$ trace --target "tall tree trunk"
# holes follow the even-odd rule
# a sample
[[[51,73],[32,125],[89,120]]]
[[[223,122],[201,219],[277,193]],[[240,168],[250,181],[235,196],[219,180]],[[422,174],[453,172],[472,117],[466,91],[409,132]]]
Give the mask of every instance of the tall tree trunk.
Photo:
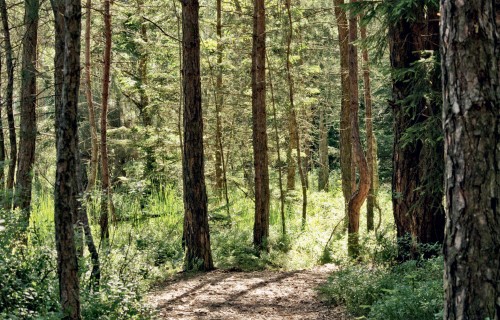
[[[63,71],[63,77],[56,77],[56,90],[62,87],[62,91],[56,93],[56,97],[61,97],[61,101],[56,98],[56,125],[57,159],[54,202],[55,206],[55,222],[56,244],[58,256],[58,266],[60,301],[64,319],[81,319],[80,311],[79,292],[78,265],[75,243],[73,219],[77,215],[78,179],[77,175],[78,145],[78,138],[77,117],[80,75],[80,48],[81,26],[81,5],[80,0],[65,0],[65,5],[59,0],[52,0],[55,15],[56,41],[56,55],[55,59],[56,67],[55,76],[61,76]],[[63,51],[64,66],[63,70],[57,67],[60,60]],[[57,83],[57,79],[64,79],[62,85]],[[60,16],[64,11],[64,19]],[[64,39],[61,37],[64,29]]]
[[[320,111],[319,128],[319,135],[320,133],[319,142],[319,164],[318,187],[318,191],[328,191],[329,169],[328,146],[328,138],[327,119],[325,107],[321,107]]]
[[[447,215],[444,252],[445,256],[445,301],[444,319],[500,319],[500,218],[500,170],[498,160],[500,156],[500,58],[500,7],[497,2],[496,23],[494,1],[474,0],[464,2],[443,0],[441,10],[441,39],[443,83],[446,174],[445,184]]]
[[[215,164],[216,184],[215,191],[219,198],[222,198],[223,180],[223,163],[222,159],[223,155],[221,112],[224,100],[222,89],[223,84],[222,63],[223,56],[222,35],[222,0],[217,0],[217,20],[216,24],[217,40],[217,68],[216,91],[215,103],[216,109],[216,121],[215,144],[216,142],[215,151]]]
[[[94,189],[97,178],[99,159],[98,160],[99,145],[97,133],[97,126],[93,101],[91,74],[91,18],[92,0],[86,0],[86,13],[85,36],[85,91],[89,116],[89,122],[91,133],[91,162],[90,175],[86,190],[88,193]]]
[[[290,111],[288,113],[288,136],[287,159],[287,190],[294,190],[295,188],[296,163],[296,160],[293,154],[297,147],[298,142],[296,137],[298,137],[296,133],[298,129],[296,124],[298,123],[295,118],[295,114]]]
[[[358,113],[359,106],[358,85],[358,61],[357,50],[355,43],[357,40],[357,16],[351,12],[349,20],[349,81],[350,103],[350,119],[353,148],[353,153],[359,174],[359,185],[357,189],[352,195],[348,204],[348,216],[349,220],[348,233],[348,252],[351,257],[357,257],[359,254],[359,232],[360,210],[369,193],[370,185],[370,178],[368,165],[363,151],[360,139]],[[357,2],[357,0],[351,0],[351,4]]]
[[[200,68],[199,1],[197,0],[182,0],[183,58],[184,72],[183,76],[184,106],[184,143],[183,170],[184,192],[185,222],[185,249],[186,253],[185,270],[192,270],[197,269],[207,271],[213,269],[213,262],[211,253],[206,190],[204,172],[203,120],[202,109],[202,98]]]
[[[295,137],[297,156],[297,166],[298,166],[301,183],[302,191],[302,226],[304,227],[306,223],[307,211],[307,184],[303,166],[302,167],[302,162],[300,140],[299,129],[297,124],[297,120],[294,101],[294,85],[293,78],[291,70],[291,45],[293,34],[293,22],[291,12],[291,0],[286,0],[286,4],[288,20],[288,25],[289,27],[287,41],[286,61],[286,65],[288,84],[289,94],[290,110],[292,125],[290,126],[296,129],[294,131]]]
[[[20,124],[20,132],[19,151],[16,179],[16,192],[14,200],[14,207],[22,209],[26,226],[29,225],[32,182],[32,173],[35,157],[35,146],[37,133],[36,116],[37,90],[36,82],[37,78],[36,74],[37,46],[39,11],[39,0],[25,0],[25,11],[24,22],[26,26],[26,31],[23,38],[23,46],[21,76],[21,83]]]
[[[344,4],[344,0],[334,0],[335,12],[337,23],[338,35],[340,51],[341,90],[342,91],[341,100],[340,138],[340,159],[342,183],[342,190],[345,202],[346,221],[345,225],[347,228],[348,222],[348,204],[356,185],[354,160],[352,153],[350,114],[349,59],[349,27],[346,12],[341,6]]]
[[[3,120],[2,114],[3,102],[3,98],[1,93],[2,87],[2,77],[0,77],[0,192],[3,196],[3,194],[5,183],[4,179],[5,177],[4,166],[6,157],[5,150],[5,144],[3,128]],[[0,74],[2,74],[2,64],[3,62],[2,57],[0,52]]]
[[[7,83],[5,103],[6,108],[9,133],[10,151],[9,158],[9,165],[6,186],[7,191],[12,192],[14,184],[15,171],[17,160],[17,142],[13,109],[14,72],[13,55],[13,51],[11,43],[10,28],[8,18],[6,0],[0,0],[0,10],[2,21],[4,37],[8,83]],[[4,201],[4,208],[10,208],[11,206],[10,197]]]
[[[265,0],[254,0],[253,25],[252,71],[252,104],[253,126],[253,146],[254,160],[255,182],[255,211],[254,234],[253,240],[255,247],[261,250],[267,250],[267,245],[266,240],[269,235],[270,194],[269,185],[268,160],[266,101],[266,82],[265,71],[266,65],[265,61],[266,51],[266,31]]]
[[[422,80],[415,78],[414,73],[405,72],[404,76],[398,75],[407,69],[416,67],[416,63],[421,59],[421,53],[425,50],[431,50],[437,54],[439,39],[437,8],[430,6],[426,8],[421,0],[422,5],[407,14],[417,18],[411,20],[407,19],[404,14],[397,22],[390,26],[389,35],[391,66],[396,72],[393,78],[394,147],[393,164],[393,208],[398,238],[410,235],[412,239],[411,247],[407,247],[408,241],[401,242],[399,253],[401,259],[408,257],[418,255],[417,243],[442,243],[444,234],[444,211],[442,203],[443,193],[440,182],[443,178],[443,142],[436,135],[433,121],[428,129],[420,132],[420,136],[403,139],[410,128],[416,125],[422,127],[434,118],[439,117],[440,109],[438,102],[422,98],[417,100],[410,98],[422,93],[414,90],[414,83]],[[438,71],[431,79],[432,87],[440,84]]]
[[[370,76],[369,55],[366,46],[362,51],[363,65],[364,100],[365,102],[365,117],[367,148],[367,162],[369,170],[371,183],[367,201],[367,230],[370,231],[374,230],[374,209],[376,206],[378,187],[377,163],[376,144],[376,139],[373,128],[372,102],[371,93]],[[364,42],[366,39],[366,27],[363,26],[360,28],[361,38]]]

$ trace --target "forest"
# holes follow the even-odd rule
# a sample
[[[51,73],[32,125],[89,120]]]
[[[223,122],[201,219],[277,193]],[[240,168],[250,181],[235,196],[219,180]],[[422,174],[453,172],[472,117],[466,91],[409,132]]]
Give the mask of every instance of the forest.
[[[0,0],[0,319],[267,319],[492,320],[500,318],[500,32],[500,0]]]

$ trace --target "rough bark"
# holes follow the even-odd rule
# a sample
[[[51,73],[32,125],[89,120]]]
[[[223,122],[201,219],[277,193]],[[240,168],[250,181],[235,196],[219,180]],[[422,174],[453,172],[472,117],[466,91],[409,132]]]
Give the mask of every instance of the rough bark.
[[[202,107],[202,98],[200,68],[199,4],[198,0],[182,0],[183,60],[184,126],[183,172],[184,192],[185,222],[185,270],[192,270],[196,269],[207,271],[213,269],[213,264],[211,252],[208,218],[207,199],[204,171],[203,122]]]
[[[22,210],[26,226],[29,222],[31,198],[32,180],[32,173],[35,157],[35,148],[37,132],[36,116],[37,90],[36,82],[37,76],[36,64],[37,56],[37,44],[39,12],[39,0],[25,0],[25,10],[24,21],[26,28],[22,43],[23,47],[22,55],[21,82],[20,94],[21,98],[20,105],[20,118],[19,151],[16,178],[16,190],[14,200],[14,207]]]
[[[481,0],[459,1],[443,0],[442,5],[441,45],[442,55],[443,93],[444,101],[443,107],[445,139],[445,185],[447,216],[444,251],[445,259],[445,300],[444,319],[500,319],[500,313],[500,161],[500,49],[500,35],[499,20],[495,21],[495,12],[494,1]],[[497,17],[500,17],[500,9],[497,1]]]
[[[342,190],[345,202],[345,206],[346,218],[348,215],[348,203],[351,196],[355,189],[355,169],[352,152],[350,116],[349,72],[349,29],[346,12],[341,6],[344,4],[344,0],[334,0],[335,12],[337,23],[338,35],[340,51],[341,88],[342,93],[341,98],[340,140],[340,159],[342,183]]]
[[[56,99],[56,125],[57,159],[55,189],[54,201],[55,205],[55,222],[56,244],[58,256],[58,266],[60,301],[64,319],[81,319],[80,312],[78,266],[74,236],[73,220],[78,208],[77,199],[78,193],[77,178],[78,141],[77,120],[80,74],[80,48],[81,26],[81,5],[80,0],[65,0],[65,5],[61,5],[61,1],[53,0],[53,6],[56,17],[56,64],[59,58],[57,53],[64,52],[64,65],[62,91],[55,96],[61,96],[61,102],[58,106]],[[59,38],[64,27],[64,40]],[[59,16],[64,8],[64,20]],[[56,90],[61,86],[56,85]]]
[[[99,145],[97,131],[97,126],[92,92],[91,69],[91,14],[92,0],[86,0],[86,13],[85,36],[85,92],[89,117],[89,122],[91,133],[91,162],[90,175],[86,189],[88,193],[94,189],[97,178],[99,159],[98,160]]]
[[[111,23],[110,0],[104,0],[104,30],[105,42],[103,62],[102,95],[101,124],[101,139],[100,143],[101,159],[101,183],[102,189],[100,225],[101,229],[101,240],[108,239],[109,237],[109,217],[111,197],[111,190],[109,172],[109,165],[107,145],[107,123],[109,96],[110,75],[111,59]]]
[[[17,160],[17,142],[15,124],[13,109],[14,72],[13,55],[13,51],[11,43],[10,29],[8,17],[6,1],[4,0],[0,0],[0,8],[4,37],[4,42],[6,57],[7,76],[8,80],[6,91],[5,105],[6,109],[9,132],[9,139],[10,147],[9,160],[8,175],[7,173],[6,187],[7,191],[13,191],[15,171]],[[4,203],[4,208],[10,208],[11,204],[8,198]]]
[[[252,71],[252,105],[253,127],[253,144],[255,183],[255,211],[254,234],[253,242],[256,248],[260,250],[267,250],[267,239],[269,235],[269,221],[270,199],[269,183],[268,160],[266,101],[266,82],[265,71],[266,65],[265,61],[266,51],[266,28],[265,5],[264,0],[254,0],[253,25]]]
[[[371,92],[369,56],[367,48],[365,47],[362,52],[363,66],[364,99],[365,105],[365,122],[366,130],[367,152],[366,156],[370,177],[370,188],[367,200],[367,230],[370,231],[374,230],[374,210],[376,206],[378,187],[377,163],[376,144],[376,139],[373,128],[372,101]],[[360,29],[361,40],[366,40],[366,27],[362,26]]]
[[[415,252],[417,243],[442,243],[444,232],[444,210],[442,205],[443,193],[440,183],[443,177],[443,143],[438,140],[428,144],[427,140],[436,140],[432,133],[432,128],[421,133],[420,137],[412,138],[412,141],[404,141],[403,137],[408,130],[416,125],[422,126],[433,117],[438,116],[441,107],[434,101],[430,101],[422,98],[417,101],[409,102],[411,96],[419,95],[414,88],[414,83],[421,80],[414,77],[412,73],[407,73],[403,76],[393,76],[394,151],[393,162],[393,207],[398,239],[409,234],[412,238],[411,248],[407,248],[407,242],[403,242],[400,248],[400,258],[410,255],[420,254]],[[439,42],[439,34],[436,8],[429,8],[425,13],[423,4],[410,13],[415,19],[407,19],[403,16],[389,29],[391,65],[394,70],[400,72],[412,67],[421,57],[422,50],[430,50],[437,51]],[[431,79],[433,87],[439,83],[439,73]]]
[[[349,20],[349,81],[350,103],[350,118],[351,132],[353,147],[353,154],[359,174],[359,185],[356,191],[352,195],[348,204],[348,217],[349,221],[348,230],[348,252],[351,257],[357,257],[359,253],[359,232],[360,210],[368,194],[370,186],[370,178],[368,166],[362,147],[360,138],[358,112],[359,107],[358,82],[358,62],[357,49],[354,43],[357,39],[357,15],[351,14]],[[355,3],[357,0],[351,0],[351,3]]]
[[[329,170],[328,147],[328,131],[327,126],[326,111],[324,107],[322,107],[319,112],[319,135],[320,133],[319,142],[319,164],[318,187],[318,191],[328,191],[329,179]]]

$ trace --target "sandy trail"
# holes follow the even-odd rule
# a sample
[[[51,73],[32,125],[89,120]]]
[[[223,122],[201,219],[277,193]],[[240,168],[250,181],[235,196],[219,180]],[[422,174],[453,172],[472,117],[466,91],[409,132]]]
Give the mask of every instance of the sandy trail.
[[[161,319],[219,319],[223,320],[252,319],[264,319],[268,320],[287,319],[348,319],[343,308],[335,308],[324,303],[319,299],[315,288],[326,280],[331,272],[335,270],[335,265],[326,265],[311,269],[287,272],[266,271],[250,272],[235,272],[220,270],[188,277],[180,277],[165,284],[151,293],[149,299],[152,305],[158,309]]]

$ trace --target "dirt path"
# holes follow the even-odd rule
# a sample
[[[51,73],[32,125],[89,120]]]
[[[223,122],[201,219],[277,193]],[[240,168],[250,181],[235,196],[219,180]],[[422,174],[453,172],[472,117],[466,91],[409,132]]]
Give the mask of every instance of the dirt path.
[[[161,319],[208,319],[235,320],[242,319],[246,320],[263,319],[267,320],[288,319],[296,320],[301,319],[348,319],[342,309],[330,307],[318,299],[315,288],[326,280],[329,274],[336,268],[332,265],[327,265],[308,270],[285,272],[262,271],[256,272],[233,272],[220,270],[187,278],[180,278],[167,283],[161,288],[151,293],[149,300],[159,311]]]

